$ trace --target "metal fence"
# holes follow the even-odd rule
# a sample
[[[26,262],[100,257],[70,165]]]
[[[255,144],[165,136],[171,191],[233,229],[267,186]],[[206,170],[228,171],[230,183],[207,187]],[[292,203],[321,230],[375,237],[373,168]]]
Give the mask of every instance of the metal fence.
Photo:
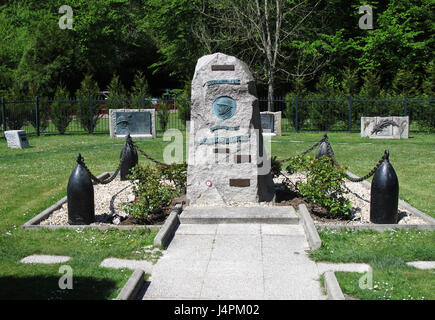
[[[135,99],[99,99],[91,98],[69,99],[46,99],[36,97],[32,100],[22,101],[9,101],[4,98],[0,98],[1,113],[0,118],[0,136],[4,136],[4,130],[26,130],[27,134],[32,135],[69,133],[109,133],[109,119],[108,110],[112,108],[119,109],[140,109],[155,108],[157,112],[156,121],[156,131],[160,133],[169,128],[185,130],[185,123],[180,115],[182,105],[189,107],[190,101],[178,99],[153,99],[142,97]],[[346,131],[353,132],[360,131],[360,117],[365,116],[410,116],[410,131],[428,131],[433,132],[435,128],[435,98],[410,98],[372,99],[355,97],[335,98],[300,98],[296,96],[288,99],[280,98],[272,100],[274,111],[282,111],[282,132],[301,131]],[[166,129],[161,120],[164,114],[161,107],[163,100],[169,107]],[[266,99],[259,98],[260,111],[266,111],[270,102]]]

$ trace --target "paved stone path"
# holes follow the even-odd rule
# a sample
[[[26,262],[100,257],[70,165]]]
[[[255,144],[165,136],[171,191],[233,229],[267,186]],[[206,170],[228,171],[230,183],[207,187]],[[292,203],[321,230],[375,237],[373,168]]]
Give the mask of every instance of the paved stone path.
[[[320,274],[316,263],[309,259],[306,251],[309,247],[302,225],[276,224],[181,224],[165,253],[153,267],[151,276],[143,291],[143,299],[275,299],[326,299],[319,280]]]

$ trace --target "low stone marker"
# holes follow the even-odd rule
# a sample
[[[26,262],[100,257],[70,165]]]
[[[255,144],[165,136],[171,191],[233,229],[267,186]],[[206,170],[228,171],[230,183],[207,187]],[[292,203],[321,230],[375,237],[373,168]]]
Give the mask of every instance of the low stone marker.
[[[110,137],[126,138],[129,133],[132,138],[156,138],[156,128],[155,109],[109,109],[109,120]]]
[[[25,130],[11,130],[3,132],[5,136],[9,148],[28,148],[30,147]]]
[[[407,139],[409,132],[409,117],[400,117],[392,116],[390,117],[361,117],[361,137],[366,137],[380,139]]]
[[[280,136],[282,135],[281,126],[281,120],[282,118],[281,111],[277,112],[272,112],[267,111],[263,112],[260,112],[261,120],[261,126],[263,131],[263,135]]]
[[[261,133],[261,123],[255,81],[247,65],[237,58],[220,53],[211,54],[198,59],[192,83],[192,96],[187,185],[187,197],[191,204],[225,205],[231,202],[248,202],[271,201],[274,196],[274,190],[270,167],[263,144],[263,137]]]

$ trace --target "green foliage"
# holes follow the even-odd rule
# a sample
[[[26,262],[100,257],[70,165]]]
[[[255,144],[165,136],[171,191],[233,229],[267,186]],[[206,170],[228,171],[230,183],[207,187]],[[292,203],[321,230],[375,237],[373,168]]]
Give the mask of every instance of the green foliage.
[[[86,75],[82,81],[81,86],[76,92],[76,114],[78,117],[83,128],[84,128],[89,132],[87,133],[92,133],[93,129],[96,125],[99,119],[102,107],[101,103],[97,100],[97,96],[99,92],[99,88],[97,83],[93,80],[91,75]],[[90,112],[92,106],[92,120],[90,119],[91,117]],[[91,127],[91,120],[93,122]]]
[[[299,182],[296,184],[297,190],[303,197],[312,202],[327,209],[332,217],[349,217],[351,206],[349,200],[344,197],[344,194],[347,193],[343,187],[344,183],[345,169],[334,166],[331,158],[324,156],[317,159],[309,156],[299,156],[292,159],[285,170],[290,174],[303,171],[306,175],[306,182]]]
[[[191,112],[190,96],[191,88],[191,82],[189,81],[187,82],[186,82],[185,86],[181,94],[177,96],[177,101],[176,99],[177,107],[177,113],[179,118],[184,124],[188,121],[190,120]]]
[[[277,158],[277,156],[272,156],[271,159],[271,173],[273,177],[274,178],[278,177],[282,174],[281,173],[282,168],[281,163]]]
[[[61,30],[53,18],[48,16],[36,26],[28,43],[24,50],[14,75],[14,82],[24,92],[28,93],[33,90],[36,95],[43,97],[53,97],[55,93],[55,89],[60,82],[64,83],[68,91],[78,83],[77,77],[80,75],[82,66],[80,62],[80,56],[75,41],[74,34],[69,30]]]
[[[108,98],[106,102],[108,109],[122,109],[127,108],[128,104],[127,97],[127,92],[125,88],[121,82],[119,77],[118,75],[114,75],[108,87],[109,95],[108,93]]]
[[[135,202],[130,203],[125,206],[127,213],[137,218],[142,219],[151,214],[157,213],[163,208],[169,206],[173,198],[180,194],[181,188],[185,188],[181,176],[176,175],[182,171],[182,166],[172,166],[172,168],[166,168],[160,165],[154,166],[149,165],[143,166],[138,165],[132,169],[132,172],[129,178],[133,185],[133,193],[137,199]]]
[[[138,109],[151,108],[151,102],[149,99],[150,95],[149,86],[147,80],[145,76],[142,72],[138,71],[135,75],[134,78],[130,96],[132,108]]]
[[[400,69],[396,74],[392,82],[392,88],[395,93],[400,96],[406,96],[410,97],[417,96],[418,92],[418,83],[416,77],[415,79],[415,74],[408,69]]]
[[[341,74],[342,78],[342,84],[341,82],[343,93],[348,96],[356,95],[359,92],[357,91],[358,85],[358,74],[356,70],[348,67],[344,68]]]
[[[169,102],[165,101],[166,100],[161,100],[159,104],[158,117],[161,129],[164,131],[166,130],[170,115],[170,106]]]
[[[321,131],[325,131],[329,129],[336,123],[337,119],[336,115],[339,109],[334,101],[328,100],[336,96],[336,87],[335,78],[327,75],[325,73],[320,76],[319,82],[316,85],[317,94],[314,95],[315,98],[313,102],[309,111],[309,117],[311,121],[315,128]]]
[[[7,127],[11,130],[19,130],[26,122],[31,117],[32,109],[32,103],[26,102],[22,102],[30,99],[20,91],[18,87],[14,85],[8,92],[8,94],[5,100],[5,117]]]
[[[161,176],[162,174],[162,179],[171,181],[175,187],[177,195],[186,193],[187,177],[187,163],[183,163],[179,164],[174,163],[167,166],[160,166]]]
[[[72,114],[73,116],[72,107],[72,102],[69,98],[69,94],[65,88],[61,86],[56,89],[55,98],[51,106],[51,119],[56,128],[60,134],[64,134],[68,126],[72,120]]]
[[[294,128],[298,128],[298,130],[302,129],[304,124],[308,117],[309,113],[309,109],[307,105],[302,99],[306,97],[308,93],[302,78],[297,78],[294,83],[294,92],[290,92],[286,94],[285,98],[286,104],[286,108],[284,111],[284,116],[289,119],[292,119],[293,124]],[[298,99],[297,104],[297,112],[296,109],[296,98]],[[295,117],[297,113],[297,118]]]
[[[434,132],[435,130],[435,76],[435,60],[432,60],[427,66],[425,70],[425,76],[422,85],[422,89],[426,98],[433,99],[429,102],[425,102],[421,107],[418,113],[416,114],[417,122],[422,128],[428,132]]]

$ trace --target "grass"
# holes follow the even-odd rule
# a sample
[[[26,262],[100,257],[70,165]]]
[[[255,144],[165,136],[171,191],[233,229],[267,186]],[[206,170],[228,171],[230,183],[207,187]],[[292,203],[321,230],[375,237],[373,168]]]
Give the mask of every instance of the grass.
[[[0,299],[34,299],[109,299],[114,298],[125,283],[131,271],[114,270],[98,267],[102,260],[108,257],[136,259],[146,256],[143,247],[152,244],[155,233],[145,233],[141,231],[124,232],[116,230],[105,231],[87,230],[80,232],[65,229],[55,230],[28,231],[21,229],[21,225],[66,195],[67,181],[76,163],[77,154],[81,153],[89,169],[96,175],[116,169],[124,141],[110,138],[107,134],[85,135],[73,135],[29,136],[31,149],[10,149],[4,140],[0,140]],[[400,197],[424,212],[435,216],[435,204],[432,196],[435,164],[435,135],[412,134],[409,140],[374,140],[360,138],[359,134],[331,133],[329,137],[339,163],[348,163],[350,171],[360,175],[366,174],[381,157],[385,148],[390,149],[390,158],[399,178],[400,188]],[[67,264],[73,268],[74,289],[65,291],[58,289],[59,265],[27,265],[19,263],[19,259],[32,254],[44,254],[67,255],[73,257]],[[302,152],[322,137],[322,133],[290,133],[272,139],[272,154],[281,159]],[[163,160],[162,151],[170,142],[163,141],[161,132],[156,139],[135,140],[137,144],[153,158]],[[426,242],[433,245],[433,233],[423,232],[422,242],[416,242],[416,237],[408,241],[424,248]],[[139,162],[143,164],[148,161],[141,154]],[[359,256],[358,250],[353,255]],[[10,290],[11,286],[18,289]]]
[[[368,263],[373,268],[373,289],[361,289],[359,283],[363,274],[336,272],[337,279],[344,293],[365,300],[413,300],[420,299],[435,300],[435,275],[433,270],[421,270],[408,266],[406,262],[422,260],[435,261],[435,232],[426,230],[402,230],[396,229],[391,231],[379,232],[368,230],[359,231],[326,229],[319,231],[322,242],[322,247],[310,253],[310,257],[315,261]]]
[[[152,244],[157,232],[147,233],[140,231],[123,232],[115,230],[106,231],[86,230],[79,232],[64,229],[58,230],[25,231],[20,228],[22,224],[67,194],[66,187],[69,176],[74,167],[77,154],[81,151],[89,168],[97,175],[105,171],[114,171],[119,161],[119,155],[124,141],[109,138],[105,135],[90,136],[86,135],[45,136],[29,138],[32,148],[20,150],[9,149],[4,141],[0,142],[0,269],[0,299],[77,299],[112,299],[117,295],[131,273],[129,270],[113,270],[98,267],[102,260],[108,257],[141,259],[147,254],[142,248]],[[59,290],[57,283],[61,275],[58,271],[59,265],[52,266],[42,265],[25,265],[18,262],[21,258],[33,254],[67,255],[73,257],[67,264],[73,268],[74,282],[74,290]],[[146,150],[154,157],[159,158],[159,151],[162,141],[153,140],[147,142]],[[9,290],[16,282],[17,290]]]

